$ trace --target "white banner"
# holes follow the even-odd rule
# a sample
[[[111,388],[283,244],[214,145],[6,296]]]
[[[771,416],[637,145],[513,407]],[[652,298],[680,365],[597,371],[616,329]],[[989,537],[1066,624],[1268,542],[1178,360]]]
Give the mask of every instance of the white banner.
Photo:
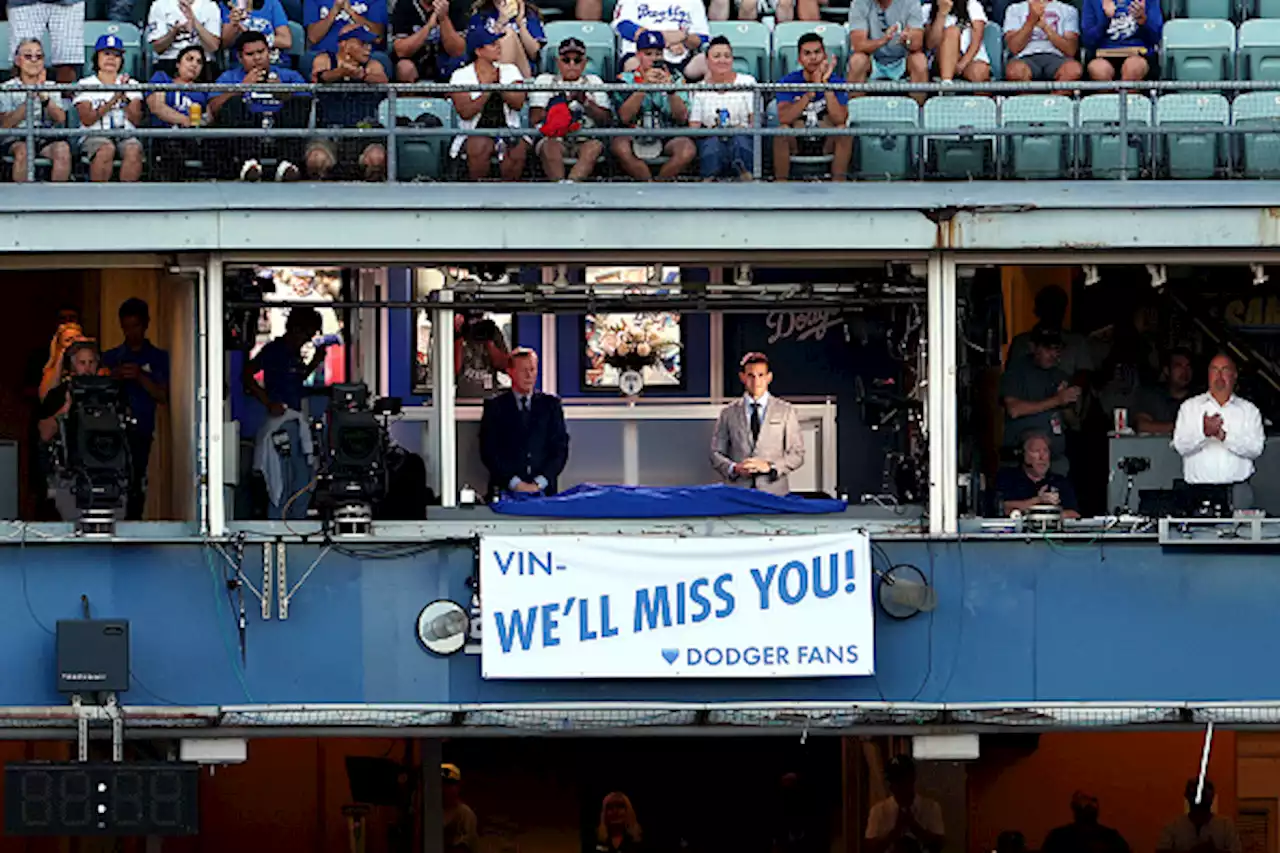
[[[871,675],[874,669],[870,547],[865,533],[831,535],[717,538],[679,538],[636,536],[485,536],[481,538],[482,669],[485,678],[580,678],[777,677]]]

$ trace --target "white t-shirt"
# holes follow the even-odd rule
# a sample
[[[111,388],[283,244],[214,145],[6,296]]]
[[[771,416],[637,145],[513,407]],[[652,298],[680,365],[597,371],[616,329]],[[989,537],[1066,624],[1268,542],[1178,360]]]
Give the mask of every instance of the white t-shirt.
[[[450,79],[452,85],[480,84],[474,62],[453,72]],[[499,83],[510,84],[523,82],[523,76],[514,64],[498,63]],[[513,110],[503,101],[503,110],[506,126],[518,129],[521,125],[521,115],[519,110]],[[459,118],[459,127],[463,130],[475,129],[483,113],[478,113],[470,119]],[[454,138],[451,148],[451,156],[456,156],[465,143],[465,136],[459,136]],[[485,94],[481,91],[470,92],[473,101]],[[494,96],[500,97],[501,93],[493,93]]]
[[[967,51],[971,43],[972,35],[972,23],[980,21],[986,23],[988,20],[981,0],[968,0],[967,6],[969,15],[970,25],[961,30],[961,42],[960,49],[962,55]],[[975,61],[991,64],[984,45],[979,47],[978,51],[975,55]],[[926,29],[932,17],[932,3],[925,3],[922,8]],[[955,14],[949,13],[943,24],[944,28],[952,28],[959,25]]]
[[[873,806],[869,814],[865,836],[868,839],[882,838],[890,834],[897,824],[900,807],[896,799],[891,796]],[[945,835],[941,807],[937,802],[917,794],[913,802],[910,810],[915,820],[922,829],[937,835]],[[918,841],[909,830],[903,837]]]
[[[544,92],[530,92],[528,102],[530,108],[546,108],[557,93],[546,91]],[[584,92],[589,101],[606,110],[611,110],[611,105],[608,98],[608,93],[602,91]],[[557,74],[543,73],[535,78],[534,85],[553,85],[564,81]],[[596,74],[583,74],[577,82],[586,85],[602,85],[604,81]],[[594,127],[594,121],[584,112],[582,119],[582,127],[587,128]]]
[[[751,126],[755,97],[753,92],[709,91],[694,91],[692,95],[689,117],[690,125],[696,122],[704,128],[727,127],[743,128]],[[738,73],[733,81],[734,85],[754,85],[756,81],[754,76]]]
[[[83,103],[88,103],[96,109],[112,99],[117,93],[113,91],[95,91],[92,87],[104,85],[97,75],[81,79],[77,85],[80,89],[73,99],[73,106]],[[85,128],[102,130],[123,129],[134,129],[135,125],[129,119],[125,111],[126,105],[122,103],[103,114],[99,120]],[[138,101],[142,99],[142,90],[126,92],[128,102]],[[117,79],[117,85],[124,85],[135,82],[125,74],[120,74]]]
[[[690,33],[702,36],[704,44],[711,37],[704,3],[700,0],[620,0],[615,8],[613,27],[619,34],[621,41],[619,56],[625,56],[636,52],[635,43],[622,35],[618,25],[629,22],[643,29],[663,32],[683,29]],[[673,53],[669,48],[664,53],[664,59],[675,64],[681,64],[689,57],[688,51],[682,54]]]
[[[1044,17],[1045,23],[1060,36],[1079,33],[1079,13],[1074,7],[1058,0],[1050,0],[1045,6]],[[1064,55],[1053,44],[1042,29],[1035,27],[1026,46],[1018,55],[1019,57],[1040,54]],[[1023,0],[1009,6],[1006,11],[1003,30],[1006,35],[1021,29],[1029,18],[1029,3]]]
[[[179,6],[179,0],[155,0],[149,12],[146,37],[149,44],[165,36],[175,24],[186,20]],[[220,37],[221,29],[221,15],[217,5],[211,0],[193,0],[192,5],[193,15],[203,28]],[[199,43],[199,35],[193,32],[183,31],[178,34],[166,52],[156,54],[157,59],[173,61],[184,48]],[[206,51],[206,60],[212,60],[214,55]]]

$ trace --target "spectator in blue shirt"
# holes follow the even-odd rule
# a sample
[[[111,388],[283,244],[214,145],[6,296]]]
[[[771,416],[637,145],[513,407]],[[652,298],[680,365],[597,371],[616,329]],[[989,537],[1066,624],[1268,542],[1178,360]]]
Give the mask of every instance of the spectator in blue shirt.
[[[1110,81],[1115,79],[1117,74],[1125,81],[1141,81],[1147,78],[1151,70],[1151,58],[1155,56],[1161,41],[1163,22],[1160,0],[1083,0],[1081,38],[1085,48],[1096,51],[1095,58],[1090,61],[1087,67],[1089,78],[1096,81]]]
[[[361,27],[373,34],[376,42],[381,41],[385,34],[388,21],[388,9],[387,0],[305,0],[304,24],[310,49],[319,54],[337,54],[339,47],[339,39],[344,32]]]
[[[146,475],[156,427],[157,408],[168,401],[170,374],[170,360],[168,352],[153,345],[146,336],[150,320],[148,304],[141,299],[129,298],[119,307],[118,315],[125,341],[122,345],[103,353],[102,365],[111,371],[112,377],[122,382],[135,423],[135,428],[127,433],[132,467],[126,507],[126,520],[141,520],[146,494]]]
[[[291,66],[287,52],[293,47],[288,17],[280,0],[232,0],[221,5],[222,31],[222,45],[233,45],[242,33],[250,31],[260,32],[267,38],[271,64]]]
[[[266,129],[274,127],[302,129],[307,127],[310,114],[310,99],[306,94],[268,93],[219,93],[209,102],[220,127]],[[301,175],[296,163],[301,161],[305,141],[301,138],[276,138],[252,134],[229,141],[230,153],[226,160],[234,163],[242,180],[259,181],[263,173],[262,160],[276,160],[275,177],[277,181],[297,180]],[[235,49],[240,65],[221,73],[216,82],[221,84],[246,85],[265,83],[305,84],[304,78],[296,71],[270,65],[268,43],[265,34],[250,30],[238,36]]]
[[[207,125],[211,119],[204,115],[211,93],[203,91],[168,90],[148,93],[146,100],[153,127],[192,128],[198,115],[201,125]],[[165,137],[155,140],[153,163],[160,173],[171,179],[179,179],[180,175],[172,170],[188,160],[206,161],[206,141],[198,138],[185,139]],[[163,70],[157,70],[150,79],[151,83],[180,85],[201,82],[204,66],[204,51],[201,45],[190,45],[179,52],[175,64],[176,79]],[[193,107],[197,107],[197,112],[193,115]]]
[[[824,92],[812,91],[778,91],[777,96],[779,126],[798,128],[837,128],[846,126],[848,118],[848,92],[828,90]],[[845,181],[853,147],[851,136],[801,138],[791,137],[773,137],[773,159],[775,180],[788,180],[791,157],[799,151],[807,155],[822,153],[832,155],[831,177],[833,181]],[[838,84],[846,82],[842,76],[834,72],[835,60],[828,57],[822,37],[812,32],[801,36],[797,42],[800,68],[785,75],[777,82],[782,83]]]
[[[501,52],[500,63],[516,65],[524,79],[531,79],[537,75],[539,54],[546,41],[541,12],[537,7],[525,0],[476,0],[468,26],[468,31],[490,27],[489,21],[495,21],[503,36],[500,42]]]

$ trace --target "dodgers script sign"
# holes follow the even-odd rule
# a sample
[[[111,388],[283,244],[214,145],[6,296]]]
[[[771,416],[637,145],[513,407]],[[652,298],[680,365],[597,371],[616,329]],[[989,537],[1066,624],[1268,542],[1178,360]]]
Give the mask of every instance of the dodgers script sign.
[[[870,675],[874,670],[869,539],[862,533],[832,535],[716,538],[677,538],[624,536],[486,536],[481,538],[482,666],[485,678],[768,677]]]

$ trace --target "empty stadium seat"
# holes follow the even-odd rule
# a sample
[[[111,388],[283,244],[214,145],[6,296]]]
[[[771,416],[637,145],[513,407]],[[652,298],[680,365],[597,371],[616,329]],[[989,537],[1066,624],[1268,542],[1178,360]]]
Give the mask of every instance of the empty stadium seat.
[[[1167,21],[1163,30],[1162,50],[1165,76],[1170,79],[1206,82],[1233,79],[1235,28],[1228,20],[1185,19]]]
[[[112,34],[118,36],[124,44],[123,71],[133,77],[140,79],[144,77],[145,67],[143,56],[141,31],[134,24],[105,21],[85,21],[84,28],[85,60],[84,72],[86,76],[93,74],[93,63],[94,47],[98,38],[103,35]]]
[[[301,61],[306,52],[306,38],[305,31],[302,25],[295,21],[289,21],[288,25],[291,35],[291,46],[287,52],[292,58],[292,67],[296,70],[300,67]],[[238,57],[232,56],[229,60],[237,65],[239,61]]]
[[[1227,150],[1225,134],[1191,132],[1161,136],[1160,155],[1161,169],[1168,177],[1184,179],[1206,179],[1215,177],[1227,163]],[[1156,103],[1156,126],[1161,127],[1227,125],[1231,113],[1226,98],[1217,94],[1203,94],[1177,93],[1161,96]]]
[[[6,21],[0,21],[0,81],[7,77],[12,69],[13,61],[13,56],[10,47],[9,23]]]
[[[1233,19],[1238,17],[1235,0],[1171,0],[1171,18],[1209,19]]]
[[[1131,131],[1128,135],[1125,168],[1121,170],[1120,155],[1122,142],[1120,134],[1091,134],[1080,139],[1079,149],[1081,164],[1093,179],[1118,179],[1123,175],[1129,178],[1138,177],[1150,151],[1149,137]],[[1119,127],[1120,96],[1113,94],[1099,94],[1084,97],[1079,104],[1078,120],[1080,128],[1099,127]],[[1149,127],[1152,123],[1152,102],[1148,97],[1131,93],[1127,99],[1126,124],[1135,128]]]
[[[738,72],[751,75],[759,81],[769,81],[771,48],[770,30],[764,25],[754,21],[710,22],[710,33],[712,37],[723,36],[729,40],[735,56],[735,67]]]
[[[397,139],[397,181],[438,180],[443,174],[447,151],[451,141],[451,136],[404,138]],[[422,116],[432,116],[439,121],[444,128],[456,127],[456,118],[451,101],[447,98],[419,98],[407,97],[397,99],[396,105],[397,117],[425,127]],[[383,124],[387,123],[384,115]]]
[[[1271,19],[1280,18],[1280,0],[1242,0],[1247,14],[1246,17]]]
[[[1071,153],[1074,149],[1070,135],[1041,135],[1036,133],[1036,129],[1045,128],[1070,130],[1075,124],[1075,109],[1070,97],[1054,95],[1024,95],[1007,98],[1003,103],[1001,119],[1003,128],[1025,129],[1024,133],[1004,138],[1006,162],[1013,177],[1028,179],[1060,179],[1066,177],[1073,164]]]
[[[1280,92],[1252,92],[1239,95],[1232,105],[1232,124],[1237,127],[1250,128],[1250,132],[1234,138],[1234,149],[1237,153],[1241,173],[1248,178],[1280,179]],[[1273,132],[1259,132],[1265,129]]]
[[[852,171],[856,180],[905,180],[912,176],[914,164],[914,151],[919,137],[888,134],[880,137],[864,136],[855,137]],[[868,96],[849,100],[849,126],[882,128],[888,130],[895,128],[918,128],[920,124],[919,106],[915,100],[902,96]]]
[[[787,73],[798,68],[798,39],[806,33],[813,32],[822,37],[828,54],[836,60],[836,73],[843,75],[848,54],[848,32],[843,26],[836,24],[815,24],[799,21],[776,24],[773,35],[773,80],[777,80]]]
[[[1266,20],[1258,19],[1244,22],[1240,27],[1238,33],[1238,45],[1236,65],[1241,78],[1247,80],[1280,81],[1280,20]]]
[[[555,73],[557,56],[556,47],[563,39],[571,36],[580,39],[587,48],[587,73],[598,74],[605,82],[612,82],[617,72],[615,68],[616,60],[615,35],[608,23],[580,21],[556,21],[545,25],[548,49],[542,51],[544,71]]]
[[[998,128],[996,103],[992,98],[984,96],[933,97],[924,105],[923,122],[926,130],[945,132],[935,136],[926,137],[926,169],[931,176],[949,179],[972,179],[992,176],[995,162],[995,137],[977,135],[980,131]]]

